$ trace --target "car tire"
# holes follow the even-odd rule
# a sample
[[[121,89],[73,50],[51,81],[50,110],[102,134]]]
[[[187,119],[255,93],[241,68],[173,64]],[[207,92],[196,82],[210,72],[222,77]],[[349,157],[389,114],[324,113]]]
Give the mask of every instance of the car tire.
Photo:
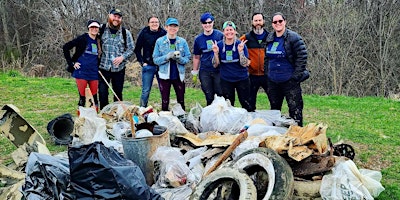
[[[223,167],[218,169],[207,176],[197,185],[190,197],[191,200],[206,200],[210,198],[216,190],[221,191],[222,186],[228,191],[223,191],[230,197],[215,197],[210,199],[229,199],[248,200],[252,200],[256,199],[257,194],[256,189],[253,182],[247,174],[234,168],[227,168]]]
[[[257,190],[257,199],[263,199],[261,200],[269,199],[284,200],[292,198],[294,189],[294,179],[292,170],[286,160],[273,150],[268,148],[255,148],[244,152],[231,162],[231,166],[240,169],[244,170],[253,180]]]

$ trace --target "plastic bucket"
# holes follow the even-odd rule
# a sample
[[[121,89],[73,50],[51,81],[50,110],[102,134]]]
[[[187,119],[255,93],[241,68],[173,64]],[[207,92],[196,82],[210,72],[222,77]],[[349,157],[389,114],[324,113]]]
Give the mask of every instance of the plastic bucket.
[[[124,153],[124,157],[131,160],[139,166],[143,173],[146,179],[146,183],[150,186],[154,183],[153,175],[154,167],[154,163],[150,159],[156,150],[160,146],[170,146],[170,139],[168,131],[166,131],[160,135],[155,135],[151,137],[138,138],[124,137],[122,138],[122,142]]]

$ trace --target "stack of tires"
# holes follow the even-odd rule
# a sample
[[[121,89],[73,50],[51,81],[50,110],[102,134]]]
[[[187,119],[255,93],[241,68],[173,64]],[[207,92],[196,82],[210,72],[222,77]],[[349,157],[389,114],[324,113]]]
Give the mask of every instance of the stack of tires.
[[[207,176],[199,183],[193,192],[190,199],[195,200],[217,199],[262,200],[272,199],[275,200],[283,200],[292,199],[294,187],[294,179],[292,170],[287,162],[279,154],[272,150],[267,148],[255,148],[247,151],[238,156],[238,157],[227,165],[218,169]]]

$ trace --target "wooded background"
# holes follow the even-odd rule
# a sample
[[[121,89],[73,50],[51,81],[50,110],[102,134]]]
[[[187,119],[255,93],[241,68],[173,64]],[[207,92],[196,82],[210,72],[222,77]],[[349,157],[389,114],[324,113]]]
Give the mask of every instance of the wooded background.
[[[45,76],[70,76],[64,69],[66,65],[61,48],[64,43],[87,31],[86,26],[87,19],[95,19],[105,22],[109,10],[113,7],[121,9],[124,13],[123,17],[124,25],[132,32],[135,39],[139,30],[147,24],[147,19],[150,14],[158,15],[163,25],[167,17],[176,17],[180,22],[180,29],[178,34],[186,39],[191,47],[195,36],[202,31],[199,19],[201,14],[206,11],[210,12],[216,17],[215,28],[220,29],[224,21],[231,20],[237,25],[239,36],[251,30],[251,17],[254,12],[262,12],[266,17],[266,29],[272,32],[271,21],[271,15],[278,11],[284,13],[287,18],[287,27],[299,33],[305,41],[308,51],[308,67],[311,71],[311,78],[303,83],[303,91],[308,94],[329,95],[372,96],[388,96],[400,93],[400,0],[336,0],[294,0],[290,1],[236,0],[130,0],[123,1],[109,0],[83,0],[1,0],[0,5],[1,24],[0,29],[0,58],[2,70],[18,70],[28,74],[41,66]],[[191,70],[191,64],[186,67]]]

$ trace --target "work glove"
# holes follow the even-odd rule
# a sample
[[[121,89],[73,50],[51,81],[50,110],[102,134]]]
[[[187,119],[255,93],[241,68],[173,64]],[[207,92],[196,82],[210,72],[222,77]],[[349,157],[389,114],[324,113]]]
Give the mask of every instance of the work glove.
[[[174,52],[169,52],[166,56],[167,61],[168,60],[173,59],[174,55]]]
[[[173,59],[177,61],[179,60],[181,56],[180,51],[174,51],[174,53],[173,51],[174,55],[172,59]]]
[[[197,70],[192,70],[191,73],[193,75],[192,80],[194,84],[197,84],[198,82],[198,75],[199,71]]]

